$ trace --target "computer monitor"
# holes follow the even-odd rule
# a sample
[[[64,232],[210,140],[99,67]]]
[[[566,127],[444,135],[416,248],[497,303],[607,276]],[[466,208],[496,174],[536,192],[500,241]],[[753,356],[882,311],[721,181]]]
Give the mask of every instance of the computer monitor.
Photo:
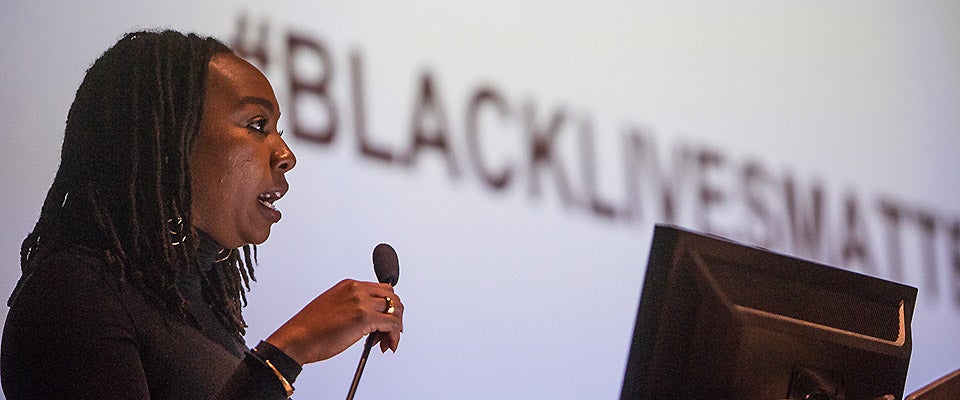
[[[960,399],[960,369],[956,370],[925,386],[908,395],[905,400],[955,400]]]
[[[672,226],[658,225],[655,229],[621,394],[621,400],[683,399],[712,400],[816,399],[871,400],[884,397],[902,399],[911,350],[911,321],[917,292],[915,288],[793,257]]]

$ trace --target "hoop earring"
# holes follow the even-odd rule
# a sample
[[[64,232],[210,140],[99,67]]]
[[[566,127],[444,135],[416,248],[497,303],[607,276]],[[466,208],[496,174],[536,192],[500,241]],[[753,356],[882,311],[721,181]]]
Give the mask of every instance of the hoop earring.
[[[184,232],[183,220],[180,216],[175,218],[171,218],[166,221],[166,227],[170,242],[172,246],[184,244],[187,240],[186,234]]]
[[[214,262],[218,263],[227,260],[232,254],[233,249],[231,249],[221,248],[217,253],[217,257],[219,257],[223,254],[222,258],[217,258]]]

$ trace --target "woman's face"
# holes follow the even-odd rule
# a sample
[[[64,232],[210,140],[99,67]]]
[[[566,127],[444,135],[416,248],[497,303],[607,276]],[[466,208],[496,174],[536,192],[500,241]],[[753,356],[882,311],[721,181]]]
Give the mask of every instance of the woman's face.
[[[281,213],[272,204],[289,190],[284,174],[295,166],[296,159],[277,131],[280,109],[272,88],[265,76],[251,64],[231,53],[219,53],[210,60],[206,86],[205,101],[200,131],[190,155],[193,224],[223,246],[233,248],[248,244],[260,244],[268,238],[272,224],[280,221]]]

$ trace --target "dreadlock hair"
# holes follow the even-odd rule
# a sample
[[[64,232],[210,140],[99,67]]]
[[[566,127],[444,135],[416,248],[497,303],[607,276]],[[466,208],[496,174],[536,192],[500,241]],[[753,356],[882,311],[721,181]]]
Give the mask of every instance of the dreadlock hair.
[[[197,260],[198,235],[191,222],[190,152],[201,125],[208,64],[214,54],[231,51],[217,39],[170,31],[141,31],[127,34],[101,56],[88,70],[68,114],[58,171],[45,199],[38,221],[21,246],[21,287],[28,280],[44,255],[73,246],[91,247],[103,254],[111,272],[121,281],[128,282],[168,316],[196,323],[177,285],[177,278]],[[202,277],[203,293],[221,319],[240,337],[246,331],[240,308],[246,303],[244,289],[249,290],[249,280],[254,278],[249,246],[244,246],[242,259],[238,251],[233,251]],[[9,301],[15,302],[17,288]]]

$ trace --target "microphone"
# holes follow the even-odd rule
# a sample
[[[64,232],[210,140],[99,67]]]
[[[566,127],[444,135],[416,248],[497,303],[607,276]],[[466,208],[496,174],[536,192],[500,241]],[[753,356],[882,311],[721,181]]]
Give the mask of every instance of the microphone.
[[[374,247],[373,257],[374,270],[378,280],[381,283],[388,283],[392,286],[395,286],[399,279],[399,263],[396,251],[389,244],[381,243]],[[373,332],[368,335],[364,345],[363,351],[346,399],[352,400],[354,396],[371,349],[377,337],[379,337],[378,332]]]
[[[373,263],[375,273],[380,283],[389,283],[391,286],[395,286],[399,278],[399,265],[397,253],[389,244],[381,243],[374,248],[373,255]]]

